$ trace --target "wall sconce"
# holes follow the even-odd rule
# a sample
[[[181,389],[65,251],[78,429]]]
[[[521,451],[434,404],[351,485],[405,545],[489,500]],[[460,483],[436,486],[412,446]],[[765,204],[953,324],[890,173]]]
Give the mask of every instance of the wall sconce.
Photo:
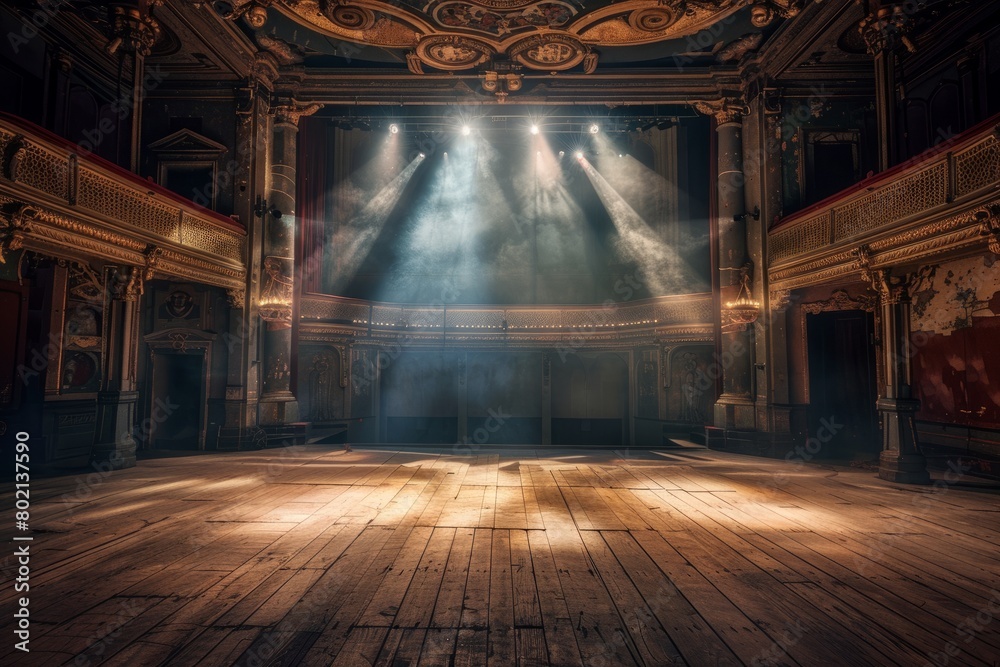
[[[283,215],[282,211],[273,206],[268,204],[264,198],[258,195],[256,201],[254,208],[254,213],[258,218],[262,218],[267,214],[271,214],[275,220],[280,220]]]
[[[741,222],[745,221],[749,217],[753,218],[755,221],[760,219],[760,210],[759,206],[755,206],[752,212],[734,215],[732,220],[735,222]]]
[[[269,256],[264,259],[264,269],[267,275],[260,296],[258,304],[260,317],[267,322],[273,325],[287,325],[291,324],[292,312],[293,280],[285,269],[285,264],[290,264],[292,260],[288,258]]]
[[[725,308],[732,323],[740,325],[749,325],[757,320],[760,312],[760,303],[751,298],[750,284],[751,280],[750,273],[751,267],[749,263],[739,269],[740,273],[740,288],[735,300],[726,303]]]

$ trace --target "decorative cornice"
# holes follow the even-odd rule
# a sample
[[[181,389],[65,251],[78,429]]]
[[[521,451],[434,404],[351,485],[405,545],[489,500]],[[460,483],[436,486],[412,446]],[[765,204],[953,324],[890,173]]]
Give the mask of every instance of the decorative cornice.
[[[853,310],[874,311],[878,303],[874,296],[867,296],[851,297],[846,290],[835,290],[829,298],[822,301],[803,303],[801,308],[805,313],[812,314],[823,312]]]

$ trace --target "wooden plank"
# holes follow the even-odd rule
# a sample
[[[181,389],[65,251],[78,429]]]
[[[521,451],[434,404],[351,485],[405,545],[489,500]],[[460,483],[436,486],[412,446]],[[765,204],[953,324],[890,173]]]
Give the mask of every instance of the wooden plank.
[[[410,628],[429,627],[456,532],[455,528],[434,528],[415,572],[406,591],[393,622],[394,627]]]
[[[624,568],[646,604],[665,630],[686,662],[691,665],[740,665],[741,661],[736,656],[726,645],[710,624],[663,573],[631,535],[621,532],[608,532],[601,535]]]
[[[514,664],[515,652],[513,588],[511,570],[511,553],[509,531],[497,529],[492,531],[492,544],[490,570],[488,626],[489,634],[488,664],[501,666]]]
[[[462,628],[481,630],[487,630],[489,626],[489,612],[490,574],[492,555],[492,529],[476,529],[475,532],[460,624]],[[462,635],[460,634],[459,640],[461,644]]]
[[[467,581],[469,576],[470,564],[475,528],[463,528],[456,530],[449,554],[447,563],[437,595],[430,626],[434,628],[456,628],[460,625]]]
[[[656,665],[684,664],[679,650],[648,607],[642,593],[637,590],[599,532],[594,531],[581,534],[590,558],[594,563],[605,586],[609,592],[613,602],[628,629],[627,644],[629,648],[633,646],[641,664]]]
[[[583,660],[579,649],[562,588],[545,531],[533,530],[527,532],[539,602],[539,611],[547,648],[548,657],[551,664],[562,665],[582,664]]]

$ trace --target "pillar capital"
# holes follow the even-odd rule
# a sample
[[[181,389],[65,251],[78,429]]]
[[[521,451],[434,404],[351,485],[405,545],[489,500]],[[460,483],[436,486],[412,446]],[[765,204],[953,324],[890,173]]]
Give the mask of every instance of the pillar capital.
[[[903,46],[910,52],[915,51],[915,47],[908,36],[913,26],[913,20],[910,14],[903,5],[881,7],[870,13],[860,22],[859,29],[866,46],[869,55],[874,56],[881,54],[891,54]]]
[[[299,121],[302,117],[311,116],[321,109],[323,105],[318,103],[314,103],[307,105],[300,105],[293,100],[273,105],[270,112],[274,115],[276,129],[279,128],[297,130]]]
[[[159,39],[161,32],[160,24],[151,16],[153,7],[161,5],[164,0],[139,0],[135,2],[115,2],[108,7],[109,21],[111,26],[110,37],[106,49],[111,53],[121,52],[145,57],[151,53],[152,48]]]
[[[722,98],[722,99],[711,101],[702,101],[694,103],[694,108],[700,113],[714,117],[719,127],[729,124],[740,124],[744,115],[748,114],[749,110],[741,99],[733,98]]]

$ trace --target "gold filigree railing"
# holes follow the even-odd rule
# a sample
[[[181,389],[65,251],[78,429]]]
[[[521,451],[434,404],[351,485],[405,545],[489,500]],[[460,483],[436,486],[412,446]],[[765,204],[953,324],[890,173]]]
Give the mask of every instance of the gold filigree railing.
[[[1000,116],[990,120],[893,169],[868,179],[836,195],[780,221],[768,236],[769,278],[773,289],[788,289],[826,281],[854,271],[851,251],[861,246],[869,248],[876,266],[887,266],[987,245],[985,229],[996,216],[1000,180]]]
[[[493,342],[503,340],[525,343],[555,341],[572,338],[582,345],[648,338],[688,337],[694,340],[711,340],[713,335],[712,299],[710,294],[681,295],[625,302],[611,302],[590,306],[526,306],[410,305],[374,302],[308,293],[302,297],[300,312],[303,329],[319,334],[334,331],[355,337],[377,337],[404,335],[417,339],[437,340],[443,338],[452,340]]]
[[[56,257],[86,258],[93,257],[142,267],[152,248],[156,248],[156,273],[241,290],[246,280],[246,232],[240,225],[222,215],[203,208],[81,149],[77,146],[21,119],[0,113],[0,224],[0,253],[27,247]]]

